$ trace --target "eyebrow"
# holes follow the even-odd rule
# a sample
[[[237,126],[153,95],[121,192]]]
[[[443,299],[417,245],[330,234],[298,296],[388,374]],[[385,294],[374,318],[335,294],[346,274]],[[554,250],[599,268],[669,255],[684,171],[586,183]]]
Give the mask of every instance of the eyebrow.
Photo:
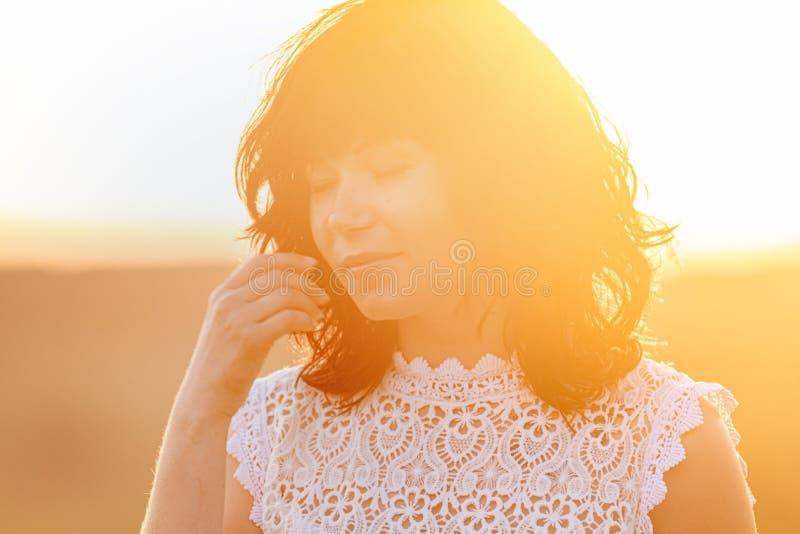
[[[354,156],[361,156],[366,152],[373,150],[390,148],[394,148],[402,144],[397,139],[392,138],[388,139],[368,140],[360,140],[353,145],[350,150]]]
[[[369,141],[364,139],[360,139],[362,140],[357,141],[352,148],[354,154],[359,154],[372,147],[379,143],[375,141]]]
[[[353,155],[361,157],[367,151],[382,148],[401,150],[403,158],[413,154],[413,150],[409,149],[401,139],[390,137],[391,138],[371,139],[360,139],[352,144],[349,150]],[[306,163],[306,174],[313,175],[322,168],[330,167],[328,157],[318,157]]]
[[[370,141],[366,139],[359,139],[347,150],[358,156],[376,144],[376,141]],[[307,172],[312,170],[316,167],[321,166],[328,166],[330,158],[326,155],[319,155],[306,162],[306,168]]]

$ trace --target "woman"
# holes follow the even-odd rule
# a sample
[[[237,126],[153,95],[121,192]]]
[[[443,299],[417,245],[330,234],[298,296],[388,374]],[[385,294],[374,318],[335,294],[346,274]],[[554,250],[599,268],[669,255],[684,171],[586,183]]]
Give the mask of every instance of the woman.
[[[645,309],[656,281],[651,249],[670,242],[674,232],[634,209],[637,181],[623,142],[608,138],[592,100],[540,40],[499,2],[488,0],[369,0],[344,2],[324,12],[280,47],[266,96],[244,134],[237,161],[237,186],[253,220],[246,233],[259,253],[241,264],[211,295],[206,320],[170,417],[143,532],[537,532],[756,532],[745,462],[734,448],[740,439],[730,418],[737,401],[718,383],[699,382],[651,357],[658,344],[645,330]],[[288,333],[308,351],[307,360],[264,377],[257,377],[268,351],[279,337]]]

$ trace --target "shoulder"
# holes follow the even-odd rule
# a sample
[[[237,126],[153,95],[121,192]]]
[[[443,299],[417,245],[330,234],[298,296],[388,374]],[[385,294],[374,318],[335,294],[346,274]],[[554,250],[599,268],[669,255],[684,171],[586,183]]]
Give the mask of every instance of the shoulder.
[[[644,357],[642,361],[626,380],[643,385],[643,410],[650,425],[643,447],[643,481],[640,508],[640,527],[644,532],[701,531],[755,532],[752,508],[755,500],[746,481],[747,465],[736,449],[741,437],[733,424],[732,413],[739,404],[731,391],[719,383],[696,380],[670,364]]]
[[[305,383],[297,380],[302,367],[301,365],[294,365],[279,369],[267,375],[259,377],[254,382],[253,389],[266,397],[277,395],[296,392],[298,388],[302,388]]]
[[[256,378],[253,382],[243,402],[238,408],[232,417],[229,432],[229,437],[236,433],[242,433],[242,429],[246,427],[250,432],[262,433],[269,424],[285,410],[291,409],[308,390],[312,389],[301,380],[297,380],[302,366],[296,365],[282,368],[267,375]]]
[[[299,371],[299,367],[288,367],[254,380],[244,400],[232,417],[229,425],[227,441],[225,507],[223,531],[228,532],[252,532],[261,531],[255,526],[261,526],[262,504],[264,488],[266,481],[266,469],[272,449],[271,441],[268,430],[270,422],[280,410],[275,408],[280,402],[280,397],[290,391]]]
[[[258,384],[267,391],[274,391],[293,387],[302,368],[302,365],[292,365],[274,371],[269,374],[260,377],[255,380],[254,384]]]
[[[647,356],[643,356],[638,364],[623,380],[626,386],[631,387],[637,387],[643,390],[646,395],[653,396],[663,395],[664,391],[678,385],[686,385],[695,381],[690,376],[676,368],[674,362],[658,360]]]
[[[309,420],[317,420],[321,414],[327,414],[332,401],[324,392],[306,383],[300,376],[304,365],[298,365],[288,366],[256,379],[248,396],[248,403],[255,409],[269,439],[275,434],[275,439],[285,439],[284,432],[290,429],[294,432],[302,430],[308,425]]]
[[[280,418],[281,413],[289,414],[316,400],[320,393],[318,390],[306,384],[303,380],[298,378],[302,369],[302,365],[294,365],[282,368],[255,380],[247,397],[246,404],[256,407],[262,417],[266,415],[266,422],[270,423],[276,417]]]
[[[684,459],[663,474],[665,485],[668,490],[663,501],[649,513],[655,532],[755,532],[752,512],[744,473],[741,468],[740,459],[724,422],[716,408],[705,398],[698,398],[703,423],[680,436]]]

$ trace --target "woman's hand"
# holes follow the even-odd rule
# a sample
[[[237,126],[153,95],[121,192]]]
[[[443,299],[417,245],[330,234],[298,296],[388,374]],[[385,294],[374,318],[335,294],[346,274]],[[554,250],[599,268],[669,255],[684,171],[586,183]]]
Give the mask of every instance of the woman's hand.
[[[226,457],[224,451],[231,418],[245,400],[271,347],[280,336],[295,331],[313,329],[329,297],[306,277],[315,265],[312,258],[293,253],[276,253],[251,257],[237,267],[223,283],[212,291],[199,338],[170,415],[156,468],[154,482],[141,532],[145,534],[219,533],[223,527]]]
[[[247,259],[233,271],[225,281],[211,292],[201,332],[179,394],[195,409],[205,410],[207,414],[230,417],[243,402],[274,342],[283,335],[296,331],[315,329],[324,316],[321,308],[329,302],[329,296],[308,278],[317,266],[315,258],[291,252],[280,252],[272,254],[260,254]]]

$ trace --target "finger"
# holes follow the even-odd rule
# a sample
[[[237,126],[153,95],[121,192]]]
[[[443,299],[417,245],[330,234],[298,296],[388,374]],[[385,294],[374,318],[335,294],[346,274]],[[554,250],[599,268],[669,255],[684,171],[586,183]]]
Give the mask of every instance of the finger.
[[[243,311],[248,322],[263,322],[271,316],[276,314],[285,309],[293,309],[304,312],[315,320],[324,318],[324,312],[321,306],[316,303],[313,298],[300,290],[293,288],[287,288],[283,294],[277,291],[272,292],[259,299],[246,304]]]
[[[249,326],[249,335],[254,341],[259,342],[263,340],[271,341],[287,334],[298,331],[312,331],[320,327],[320,323],[318,323],[304,311],[290,308],[286,308],[270,316],[261,322],[254,323]]]
[[[256,275],[265,274],[271,271],[278,271],[291,269],[302,272],[313,267],[318,264],[315,258],[292,252],[278,252],[269,254],[258,254],[248,258],[238,266],[234,270],[223,285],[230,289],[234,289],[246,284],[252,276]]]
[[[324,289],[304,275],[289,271],[281,271],[267,275],[252,277],[249,283],[235,290],[240,296],[243,302],[252,302],[272,292],[276,292],[284,295],[288,289],[295,289],[307,294],[320,304],[326,304],[330,301],[330,297]]]

